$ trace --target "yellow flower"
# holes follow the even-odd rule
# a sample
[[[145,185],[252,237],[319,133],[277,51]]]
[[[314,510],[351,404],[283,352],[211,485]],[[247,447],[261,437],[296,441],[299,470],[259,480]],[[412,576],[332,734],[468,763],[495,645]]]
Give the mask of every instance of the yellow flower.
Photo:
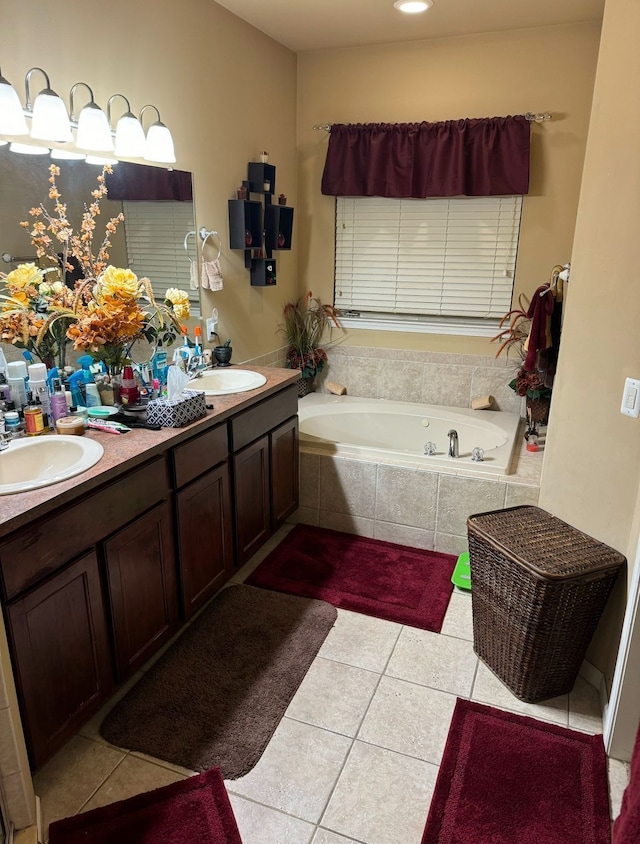
[[[41,278],[42,273],[38,267],[32,263],[21,264],[14,270],[6,275],[7,286],[14,290],[17,290],[32,285]]]
[[[117,268],[109,265],[99,279],[99,282],[103,295],[110,296],[116,296],[123,299],[133,299],[137,298],[140,292],[140,284],[136,275],[130,269]]]
[[[188,319],[190,315],[190,306],[188,293],[187,293],[176,288],[168,288],[165,295],[166,300],[170,301],[173,307],[174,314],[178,320]]]

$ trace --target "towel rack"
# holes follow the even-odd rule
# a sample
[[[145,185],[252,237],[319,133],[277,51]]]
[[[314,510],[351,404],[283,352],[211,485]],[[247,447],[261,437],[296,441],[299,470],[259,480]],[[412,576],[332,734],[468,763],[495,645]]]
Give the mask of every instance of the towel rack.
[[[200,227],[199,233],[202,243],[203,249],[206,242],[209,238],[218,238],[218,253],[215,260],[220,259],[222,244],[221,239],[218,232],[214,230],[208,230],[204,227]]]
[[[1,255],[3,262],[10,264],[13,263],[34,262],[38,259],[34,256],[14,256],[7,252],[6,252]]]

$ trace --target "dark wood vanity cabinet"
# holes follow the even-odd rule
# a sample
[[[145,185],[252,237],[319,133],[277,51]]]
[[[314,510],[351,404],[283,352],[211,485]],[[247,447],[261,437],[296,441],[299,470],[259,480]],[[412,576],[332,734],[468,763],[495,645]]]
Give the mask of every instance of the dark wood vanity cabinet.
[[[234,418],[230,422],[233,457],[233,478],[236,548],[236,565],[243,565],[298,506],[299,498],[298,426],[297,413],[297,387],[293,385]]]
[[[118,686],[134,673],[232,576],[235,564],[245,562],[298,505],[298,455],[297,388],[289,385],[234,415],[167,448],[131,470],[0,538],[0,589],[28,750],[33,769],[40,767],[96,712]]]
[[[178,621],[178,609],[172,515],[169,503],[164,501],[109,538],[104,544],[104,555],[110,605],[117,681],[121,683],[133,674],[176,632]]]
[[[184,618],[190,618],[232,576],[233,569],[232,516],[229,471],[227,425],[222,424],[172,450],[172,462],[176,488],[176,515],[181,601]]]
[[[100,706],[108,697],[113,687],[108,626],[96,551],[90,551],[57,574],[12,603],[6,612],[18,691],[20,697],[24,728],[33,766],[38,767],[57,751]]]

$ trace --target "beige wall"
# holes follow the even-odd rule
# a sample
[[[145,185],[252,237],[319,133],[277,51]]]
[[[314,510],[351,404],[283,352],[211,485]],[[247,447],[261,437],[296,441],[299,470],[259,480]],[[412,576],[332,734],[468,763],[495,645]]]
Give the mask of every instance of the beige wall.
[[[281,343],[275,332],[283,302],[293,297],[298,283],[295,244],[297,219],[294,225],[294,251],[278,254],[278,285],[272,289],[251,288],[243,254],[229,251],[227,202],[246,175],[248,163],[264,148],[277,168],[276,190],[286,194],[290,203],[296,206],[296,56],[210,0],[189,0],[152,6],[120,0],[111,0],[101,14],[82,0],[68,0],[58,12],[44,14],[41,4],[27,4],[19,0],[3,0],[0,16],[0,52],[3,73],[23,96],[23,76],[35,64],[48,71],[53,89],[67,99],[72,84],[81,80],[92,86],[97,103],[104,107],[109,96],[117,91],[128,97],[136,113],[145,103],[154,103],[174,136],[178,168],[193,172],[197,225],[220,231],[223,239],[222,269],[225,279],[224,291],[204,294],[203,313],[209,315],[214,304],[220,312],[220,335],[232,338],[235,361],[269,352]],[[44,87],[41,74],[33,75],[35,93]]]
[[[548,436],[549,443],[543,471],[540,505],[628,555],[630,578],[639,536],[638,500],[640,456],[640,422],[619,414],[625,376],[640,378],[640,286],[639,282],[640,244],[637,225],[640,218],[640,158],[637,145],[640,134],[640,106],[636,92],[640,71],[640,54],[637,49],[637,34],[640,30],[640,6],[636,0],[607,0],[574,244],[570,296],[566,308],[558,377],[563,389],[556,392]],[[618,614],[610,611],[591,650],[591,657],[611,678],[626,590],[619,588],[617,598]],[[624,739],[629,750],[640,716],[640,692],[637,669],[640,644],[635,653],[635,682],[626,699],[633,698]]]
[[[298,141],[300,165],[298,252],[301,282],[329,302],[333,294],[334,228],[334,198],[320,195],[320,184],[327,146],[327,133],[311,129],[314,124],[330,122],[396,122],[429,121],[549,111],[555,119],[532,127],[531,192],[524,202],[515,291],[530,292],[548,279],[552,266],[570,259],[599,38],[599,27],[593,23],[373,47],[310,52],[299,55],[298,112]],[[493,354],[496,348],[483,338],[463,338],[390,332],[350,331],[347,344],[466,353]]]

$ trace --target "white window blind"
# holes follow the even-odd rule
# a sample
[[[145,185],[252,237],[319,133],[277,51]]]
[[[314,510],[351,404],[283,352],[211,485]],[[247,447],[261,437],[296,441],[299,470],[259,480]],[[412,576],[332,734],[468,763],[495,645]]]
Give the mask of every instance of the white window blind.
[[[394,315],[414,322],[423,317],[477,319],[498,318],[510,310],[521,214],[521,196],[437,199],[338,198],[336,209],[335,305],[343,311],[357,311],[361,316]]]
[[[167,288],[176,287],[189,293],[192,315],[199,314],[199,290],[190,290],[190,258],[196,260],[195,237],[188,238],[189,256],[185,250],[184,245],[186,233],[195,229],[193,202],[124,201],[126,247],[130,267],[138,277],[148,277],[151,282],[155,298],[162,302]]]

